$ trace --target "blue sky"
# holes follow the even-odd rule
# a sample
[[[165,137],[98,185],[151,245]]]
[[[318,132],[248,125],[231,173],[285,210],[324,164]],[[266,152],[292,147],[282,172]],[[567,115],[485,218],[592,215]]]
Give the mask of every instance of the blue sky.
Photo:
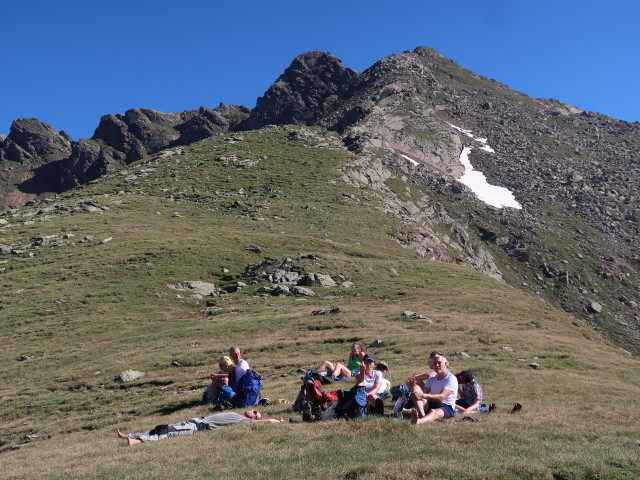
[[[362,71],[384,56],[423,46],[434,48],[463,66],[534,97],[555,98],[585,109],[630,121],[640,121],[640,94],[637,87],[640,67],[640,0],[535,0],[414,0],[410,1],[208,0],[104,0],[31,0],[27,2],[6,1],[1,5],[0,133],[7,134],[14,118],[34,117],[68,132],[74,139],[91,136],[102,115],[141,106],[170,113],[223,103],[252,106],[298,54],[312,50],[328,51],[342,60],[345,66]]]

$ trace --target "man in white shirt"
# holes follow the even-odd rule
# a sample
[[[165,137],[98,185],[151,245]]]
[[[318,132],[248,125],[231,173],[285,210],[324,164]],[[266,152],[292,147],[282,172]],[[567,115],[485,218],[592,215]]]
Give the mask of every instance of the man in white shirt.
[[[230,356],[234,363],[234,367],[232,371],[229,376],[229,385],[234,392],[239,392],[240,383],[242,378],[246,372],[250,367],[248,363],[241,358],[241,349],[237,346],[231,347],[229,352]]]
[[[412,397],[416,408],[412,409],[412,424],[420,424],[442,419],[453,417],[458,388],[458,383],[456,377],[450,371],[447,359],[441,355],[436,355],[432,362],[436,375],[428,378],[423,388],[415,380],[411,380],[409,386],[412,390]],[[427,410],[423,409],[427,403]]]

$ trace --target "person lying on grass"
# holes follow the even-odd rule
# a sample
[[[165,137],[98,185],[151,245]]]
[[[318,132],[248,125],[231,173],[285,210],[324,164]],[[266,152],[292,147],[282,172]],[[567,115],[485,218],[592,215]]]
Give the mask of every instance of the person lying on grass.
[[[364,353],[362,350],[362,346],[358,343],[353,343],[348,358],[348,363],[346,366],[339,362],[334,364],[328,360],[323,361],[315,371],[319,373],[325,372],[333,374],[336,379],[342,376],[349,377],[355,376],[356,372],[360,369],[364,357]]]
[[[253,410],[246,410],[243,415],[233,412],[224,412],[167,425],[159,425],[147,432],[139,434],[137,433],[123,434],[120,430],[116,430],[118,438],[126,440],[129,446],[137,445],[145,442],[162,440],[173,436],[192,435],[200,431],[204,431],[244,423],[263,423],[278,424],[284,422],[284,418],[282,417],[275,419],[264,419],[259,411]]]
[[[460,414],[464,416],[478,411],[481,405],[483,398],[482,389],[470,371],[463,371],[455,375],[459,385],[458,398],[456,401],[456,408]]]
[[[453,417],[458,388],[458,383],[456,378],[450,371],[447,359],[441,355],[434,355],[432,362],[436,375],[429,377],[426,382],[424,387],[421,387],[414,378],[409,380],[408,385],[412,390],[411,396],[415,406],[411,413],[412,417],[411,424],[420,424],[442,419]],[[427,407],[425,411],[425,402]]]

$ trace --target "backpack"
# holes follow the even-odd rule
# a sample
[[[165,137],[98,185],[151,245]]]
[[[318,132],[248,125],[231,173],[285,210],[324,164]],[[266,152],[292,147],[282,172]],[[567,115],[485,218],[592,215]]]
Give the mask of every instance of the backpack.
[[[355,386],[350,390],[343,393],[335,408],[336,418],[340,418],[351,419],[366,416],[367,412],[366,390],[364,386]]]
[[[308,371],[304,378],[298,397],[293,405],[294,410],[302,412],[303,420],[309,422],[321,420],[323,410],[331,403],[337,401],[337,396],[336,392],[327,392],[323,390],[321,380],[315,372]]]
[[[263,381],[261,375],[253,369],[248,369],[241,379],[239,391],[233,401],[235,407],[241,407],[254,406],[258,404],[260,397],[261,388],[263,384]]]
[[[393,400],[397,400],[399,398],[403,396],[409,396],[411,395],[411,391],[408,386],[404,384],[400,384],[391,388],[390,391]]]

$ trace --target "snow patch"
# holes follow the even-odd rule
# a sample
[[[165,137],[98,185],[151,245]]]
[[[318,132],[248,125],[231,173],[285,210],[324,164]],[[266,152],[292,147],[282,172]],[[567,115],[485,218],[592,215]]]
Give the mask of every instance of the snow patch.
[[[484,202],[490,205],[498,208],[509,207],[517,209],[523,208],[515,199],[513,194],[508,188],[490,185],[487,181],[485,175],[481,172],[474,169],[469,159],[469,154],[472,150],[472,147],[464,147],[460,157],[460,161],[465,168],[465,173],[458,181],[469,187],[478,198]],[[495,153],[495,150],[489,146],[487,138],[475,137],[470,130],[463,129],[447,122],[453,128],[482,144],[478,149],[491,153]]]
[[[411,158],[410,157],[403,154],[398,154],[402,157],[410,162],[415,166],[419,165],[419,162]]]
[[[517,209],[523,208],[515,199],[514,195],[508,188],[490,185],[487,181],[485,175],[481,172],[474,169],[469,160],[469,154],[472,150],[472,147],[464,147],[460,157],[460,161],[465,168],[465,173],[458,181],[470,188],[479,199],[487,204],[498,208],[509,207]]]

